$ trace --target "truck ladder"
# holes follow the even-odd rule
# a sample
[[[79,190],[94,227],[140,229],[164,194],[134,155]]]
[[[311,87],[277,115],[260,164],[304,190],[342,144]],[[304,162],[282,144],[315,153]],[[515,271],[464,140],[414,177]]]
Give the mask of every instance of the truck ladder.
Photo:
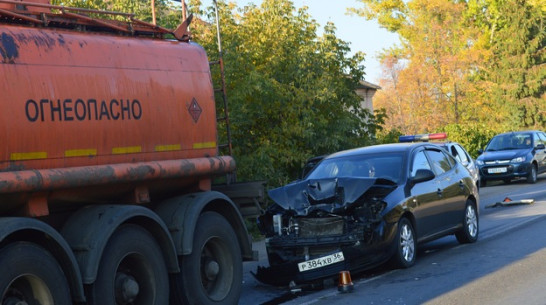
[[[217,33],[217,37],[218,51],[219,53],[217,61],[210,61],[211,68],[214,65],[219,65],[221,81],[221,87],[218,88],[214,88],[215,94],[220,92],[222,101],[216,105],[217,115],[217,123],[224,125],[226,130],[226,139],[227,143],[218,144],[218,149],[225,151],[227,148],[227,154],[231,156],[232,154],[232,145],[230,127],[228,105],[226,90],[225,75],[224,69],[223,54],[220,32],[220,26],[219,19],[218,6],[216,0],[213,0],[215,8],[215,12]]]

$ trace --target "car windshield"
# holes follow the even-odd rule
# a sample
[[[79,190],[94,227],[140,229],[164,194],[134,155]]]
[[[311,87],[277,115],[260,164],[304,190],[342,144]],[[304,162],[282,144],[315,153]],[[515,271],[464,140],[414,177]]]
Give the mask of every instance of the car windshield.
[[[326,159],[317,165],[317,167],[305,178],[310,179],[318,179],[342,177],[375,177],[388,179],[396,183],[401,181],[403,169],[403,153],[389,153],[387,154],[380,154],[360,155]]]
[[[498,135],[493,138],[487,146],[485,151],[496,151],[505,150],[524,149],[533,147],[532,146],[531,134],[505,134],[503,135]]]

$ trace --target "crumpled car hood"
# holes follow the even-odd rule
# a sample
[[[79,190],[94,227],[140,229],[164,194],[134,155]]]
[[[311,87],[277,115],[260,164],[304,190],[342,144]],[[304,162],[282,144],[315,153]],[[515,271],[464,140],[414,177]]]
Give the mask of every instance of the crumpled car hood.
[[[378,178],[373,178],[337,177],[339,178],[319,179],[312,179],[295,182],[282,187],[271,190],[268,193],[271,199],[280,206],[287,210],[294,210],[296,214],[304,216],[315,210],[320,210],[330,213],[338,213],[352,207],[365,193],[369,192],[369,195],[381,200],[395,189],[398,186],[393,182],[389,180]]]

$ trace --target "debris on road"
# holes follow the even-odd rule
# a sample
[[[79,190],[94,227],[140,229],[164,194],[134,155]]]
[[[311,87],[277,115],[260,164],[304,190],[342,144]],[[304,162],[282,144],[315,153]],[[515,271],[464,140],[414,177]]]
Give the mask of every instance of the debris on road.
[[[514,201],[508,197],[506,197],[502,202],[498,202],[485,206],[485,208],[492,208],[502,206],[502,207],[506,206],[521,205],[527,205],[532,204],[534,203],[534,199],[523,199]]]

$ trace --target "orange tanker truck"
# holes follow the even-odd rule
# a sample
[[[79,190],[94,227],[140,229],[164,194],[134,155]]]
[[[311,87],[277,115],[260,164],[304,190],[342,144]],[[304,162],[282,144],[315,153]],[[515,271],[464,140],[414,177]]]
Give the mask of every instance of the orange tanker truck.
[[[174,304],[237,304],[240,295],[242,279],[242,261],[256,259],[243,218],[254,213],[253,205],[243,207],[246,201],[257,202],[263,195],[263,186],[234,184],[223,185],[220,192],[213,185],[213,179],[235,173],[235,162],[229,154],[220,155],[218,145],[216,106],[209,63],[204,48],[188,40],[187,23],[173,31],[137,20],[128,14],[54,6],[43,0],[30,2],[0,0],[0,175],[0,304],[39,304],[43,305],[84,304],[108,305],[113,304],[153,305]]]

